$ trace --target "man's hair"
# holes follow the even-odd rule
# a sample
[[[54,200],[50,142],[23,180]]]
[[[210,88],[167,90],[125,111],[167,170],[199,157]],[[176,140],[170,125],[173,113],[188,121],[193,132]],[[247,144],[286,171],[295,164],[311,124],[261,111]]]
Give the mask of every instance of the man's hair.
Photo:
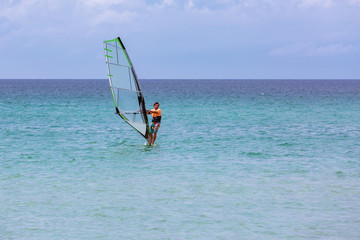
[[[158,101],[157,103],[156,101],[153,105],[153,106],[157,104],[159,105]]]

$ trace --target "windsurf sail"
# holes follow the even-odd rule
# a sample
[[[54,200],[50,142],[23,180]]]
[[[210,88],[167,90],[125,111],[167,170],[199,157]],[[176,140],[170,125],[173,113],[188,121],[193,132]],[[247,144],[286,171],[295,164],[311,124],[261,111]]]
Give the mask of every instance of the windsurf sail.
[[[108,73],[108,77],[112,95],[114,101],[116,113],[127,123],[132,127],[146,139],[149,141],[149,130],[144,98],[132,63],[124,45],[119,37],[111,40],[104,41],[104,45],[105,55]]]

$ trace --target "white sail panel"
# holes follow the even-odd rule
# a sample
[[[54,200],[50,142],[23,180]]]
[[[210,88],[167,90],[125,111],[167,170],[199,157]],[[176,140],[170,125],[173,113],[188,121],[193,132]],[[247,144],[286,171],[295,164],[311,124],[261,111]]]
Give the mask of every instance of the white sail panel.
[[[121,66],[117,65],[109,64],[109,74],[113,76],[111,76],[112,85],[113,87],[125,89],[132,90],[130,74],[130,70],[132,70],[128,67]]]
[[[147,125],[145,124],[140,123],[136,122],[128,122],[131,126],[138,130],[142,135],[145,135],[147,130]]]
[[[119,109],[122,113],[127,112],[141,111],[140,110],[139,103],[137,97],[137,92],[132,91],[128,90],[117,89],[115,88],[116,93],[117,97],[118,105],[117,105]]]

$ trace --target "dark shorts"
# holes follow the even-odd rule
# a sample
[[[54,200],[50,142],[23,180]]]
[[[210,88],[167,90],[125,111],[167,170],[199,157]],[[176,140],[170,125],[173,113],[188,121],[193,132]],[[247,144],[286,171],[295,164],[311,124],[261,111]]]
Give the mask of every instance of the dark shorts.
[[[160,123],[155,123],[153,121],[150,127],[150,133],[155,133],[155,135],[158,131],[160,127]]]

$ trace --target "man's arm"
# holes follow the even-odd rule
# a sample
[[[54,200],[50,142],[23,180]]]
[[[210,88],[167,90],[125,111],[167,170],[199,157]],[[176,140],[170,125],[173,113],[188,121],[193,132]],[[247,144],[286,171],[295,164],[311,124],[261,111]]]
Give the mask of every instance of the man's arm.
[[[154,111],[152,110],[147,110],[148,114],[155,113],[159,113],[160,109]]]

